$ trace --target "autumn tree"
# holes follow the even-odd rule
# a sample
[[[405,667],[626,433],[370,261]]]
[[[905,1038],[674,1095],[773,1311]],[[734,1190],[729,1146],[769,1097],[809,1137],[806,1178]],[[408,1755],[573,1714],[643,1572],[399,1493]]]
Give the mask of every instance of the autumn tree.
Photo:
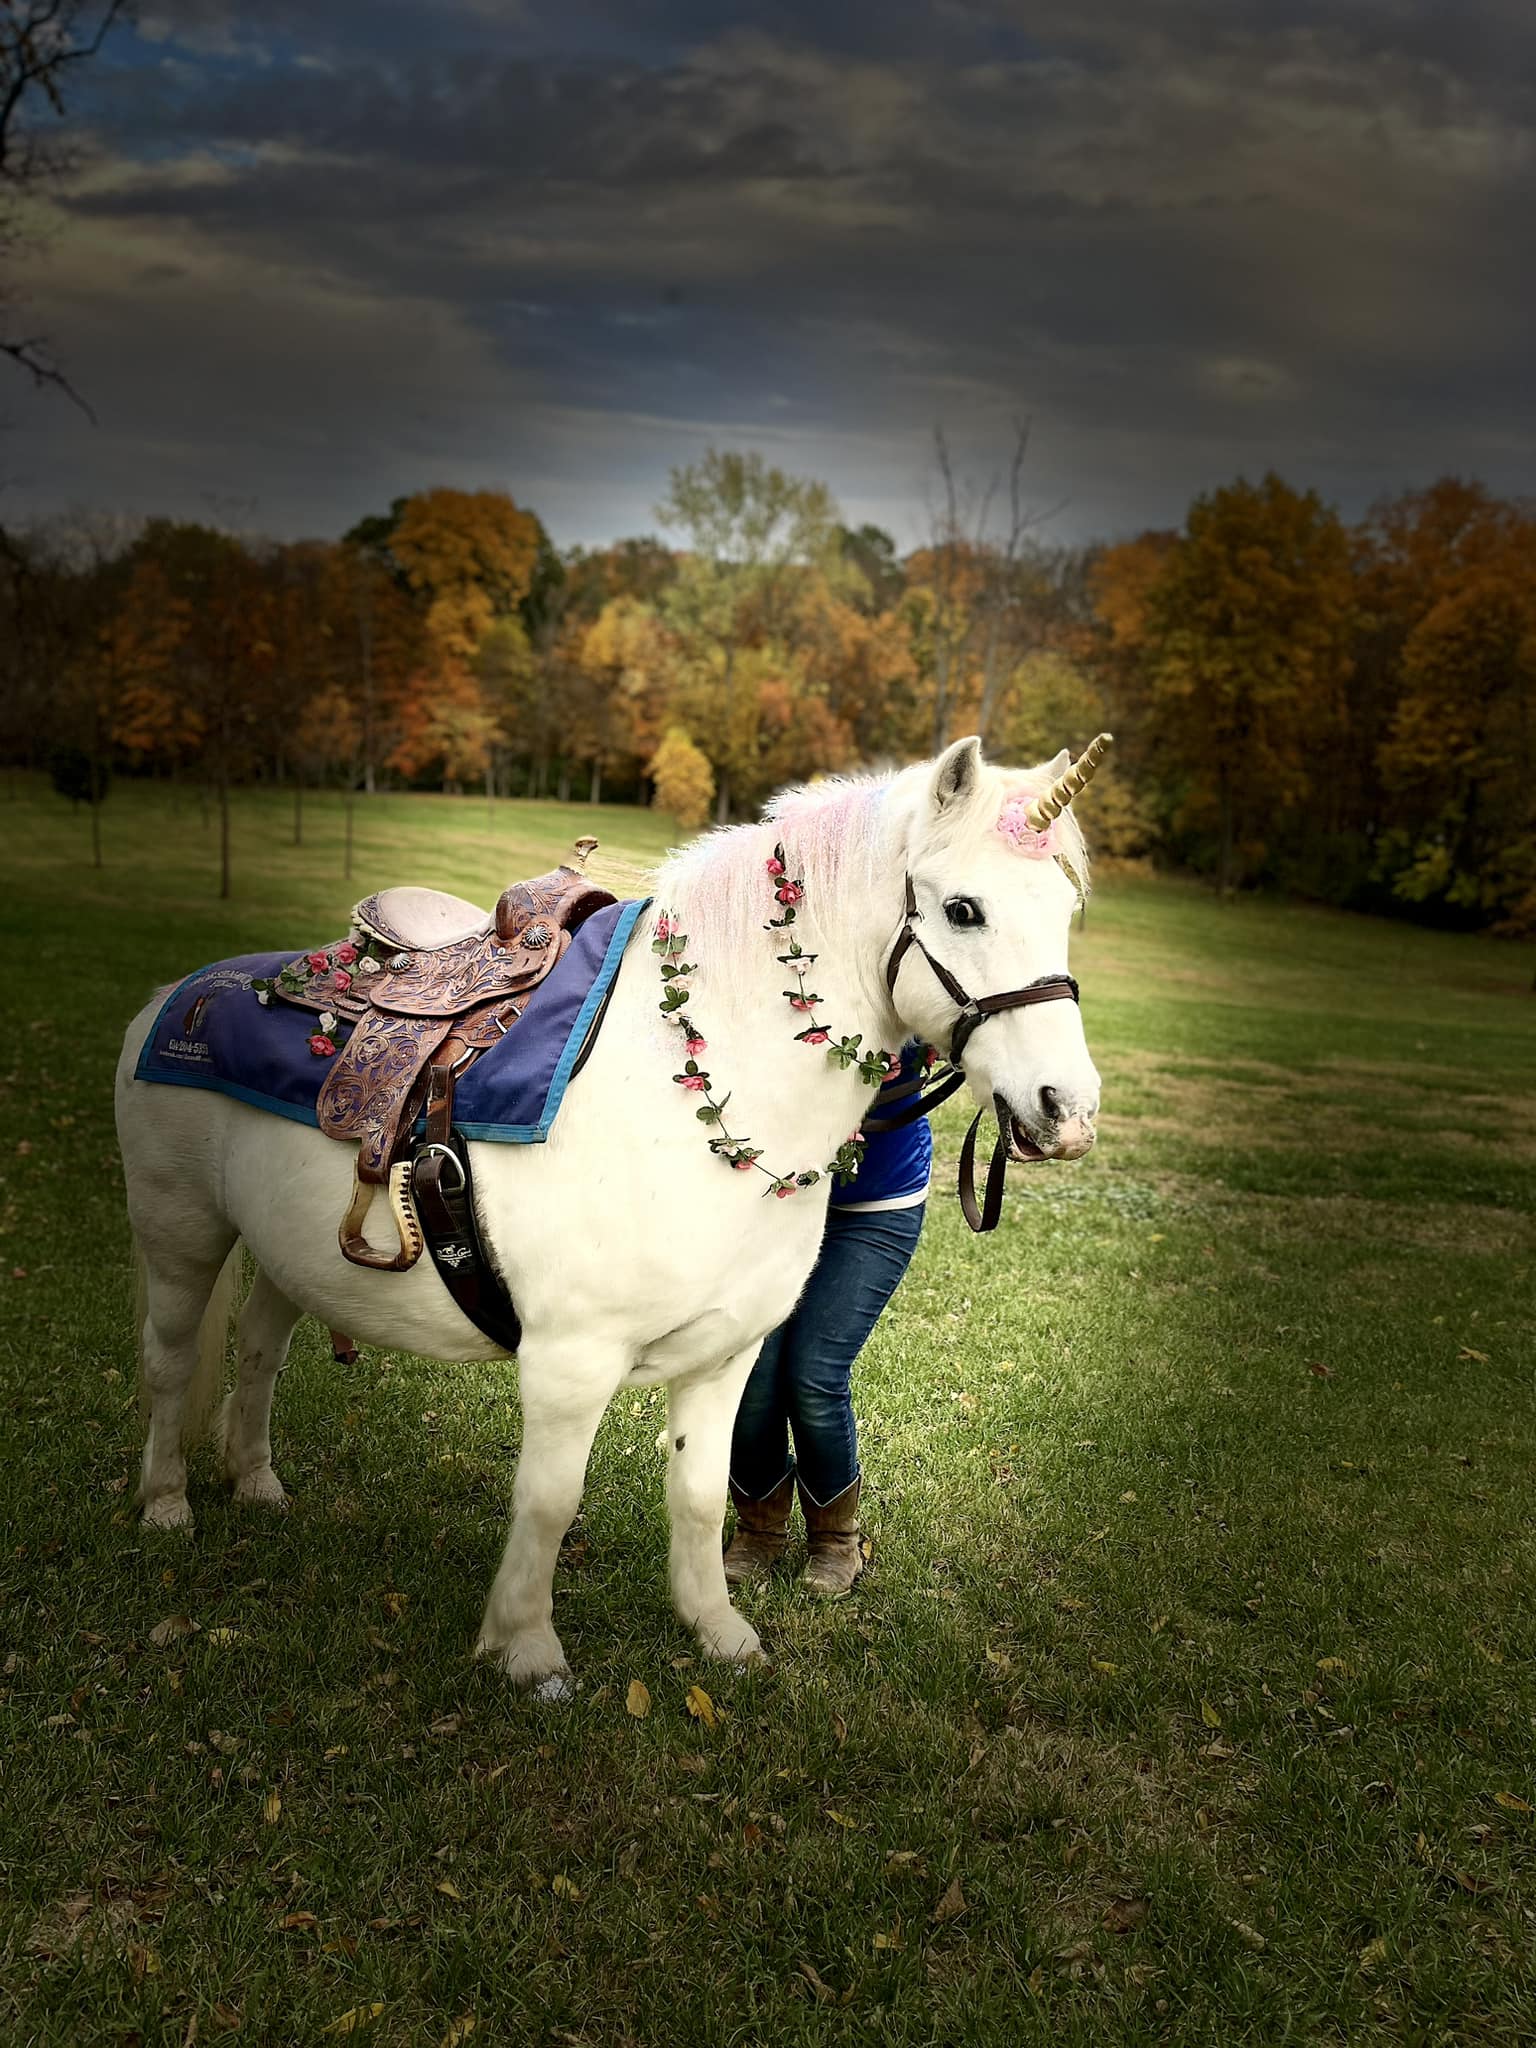
[[[734,785],[752,768],[750,721],[741,719],[737,683],[742,654],[751,645],[778,638],[789,624],[796,576],[805,566],[825,561],[836,540],[836,510],[828,489],[820,482],[792,477],[765,463],[760,455],[709,450],[700,463],[672,470],[668,494],[656,510],[662,525],[683,533],[688,548],[663,599],[664,612],[692,662],[696,687],[713,700],[697,730],[703,733],[716,770],[717,817],[723,822],[729,816]]]
[[[654,784],[654,802],[657,809],[671,812],[680,830],[695,831],[706,821],[714,794],[714,774],[707,757],[680,728],[672,728],[666,733],[647,767]]]
[[[1159,752],[1173,797],[1174,822],[1190,851],[1210,859],[1220,887],[1227,891],[1259,872],[1280,824],[1317,793],[1343,718],[1344,693],[1350,673],[1354,599],[1347,537],[1337,515],[1312,492],[1297,493],[1271,473],[1258,486],[1241,481],[1197,499],[1153,591],[1152,708]]]

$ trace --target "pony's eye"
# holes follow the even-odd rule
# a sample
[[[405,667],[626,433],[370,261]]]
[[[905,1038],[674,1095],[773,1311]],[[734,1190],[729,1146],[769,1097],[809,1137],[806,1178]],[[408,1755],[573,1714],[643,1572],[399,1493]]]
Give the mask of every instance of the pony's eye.
[[[980,905],[972,898],[962,896],[948,899],[943,906],[947,920],[951,927],[958,929],[976,929],[985,925],[985,917]]]

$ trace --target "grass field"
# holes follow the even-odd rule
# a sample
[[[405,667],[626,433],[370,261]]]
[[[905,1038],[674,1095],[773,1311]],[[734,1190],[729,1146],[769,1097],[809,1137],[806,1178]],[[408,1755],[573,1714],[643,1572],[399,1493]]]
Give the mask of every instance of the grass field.
[[[666,1606],[658,1397],[623,1399],[607,1419],[557,1583],[560,1628],[583,1688],[566,1711],[511,1696],[468,1653],[501,1540],[518,1433],[512,1371],[367,1352],[348,1370],[306,1324],[277,1400],[277,1464],[295,1504],[280,1521],[235,1513],[200,1459],[195,1538],[147,1538],[136,1525],[131,1273],[110,1115],[110,1072],[123,1024],[154,984],[223,954],[332,937],[365,887],[413,876],[484,898],[591,827],[616,851],[649,859],[665,836],[646,814],[588,809],[386,798],[360,807],[356,883],[340,879],[340,812],[313,803],[302,850],[277,799],[240,803],[233,903],[214,901],[215,845],[192,800],[120,787],[106,807],[106,870],[90,870],[86,824],[30,786],[1,808],[6,945],[0,1391],[0,2039],[5,2043],[463,2041],[613,2044],[1528,2042],[1536,2008],[1536,1502],[1532,1335],[1536,1021],[1529,957],[1512,948],[1262,903],[1224,909],[1185,886],[1111,881],[1095,899],[1074,957],[1106,1098],[1099,1150],[1080,1167],[1017,1172],[998,1236],[971,1239],[951,1194],[961,1117],[946,1118],[929,1232],[857,1379],[874,1566],[852,1603],[812,1608],[787,1581],[751,1603],[776,1665],[738,1680],[697,1664]],[[684,1709],[701,1682],[719,1710],[710,1727]],[[643,1720],[625,1711],[633,1678],[653,1700]]]

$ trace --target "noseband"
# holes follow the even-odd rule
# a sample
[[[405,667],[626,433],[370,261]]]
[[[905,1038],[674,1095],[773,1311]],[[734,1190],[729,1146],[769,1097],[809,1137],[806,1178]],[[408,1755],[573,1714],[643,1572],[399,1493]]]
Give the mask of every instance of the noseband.
[[[952,1072],[924,1094],[920,1081],[901,1091],[911,1097],[892,1117],[866,1119],[865,1129],[876,1131],[897,1128],[927,1114],[964,1084],[963,1053],[974,1031],[991,1016],[1064,998],[1080,1002],[1078,983],[1069,974],[1047,976],[1026,987],[973,998],[955,975],[929,951],[914,927],[922,920],[910,874],[905,877],[905,915],[885,967],[886,990],[893,998],[897,976],[908,951],[915,946],[948,996],[959,1006],[947,1055]],[[977,1111],[961,1149],[959,1193],[962,1211],[973,1232],[992,1231],[1000,1218],[1009,1145],[1010,1113],[994,1094],[993,1105],[1000,1131],[988,1170],[984,1200],[978,1204],[974,1176],[976,1134],[985,1111]]]

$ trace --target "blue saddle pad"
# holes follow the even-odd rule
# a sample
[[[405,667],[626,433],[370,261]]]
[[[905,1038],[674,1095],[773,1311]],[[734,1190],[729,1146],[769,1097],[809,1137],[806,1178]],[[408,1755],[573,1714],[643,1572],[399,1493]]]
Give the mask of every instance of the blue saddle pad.
[[[318,1023],[313,1013],[276,1001],[263,1006],[252,989],[252,979],[271,979],[297,954],[289,951],[242,956],[201,968],[178,985],[164,1002],[137,1061],[135,1076],[144,1082],[201,1088],[225,1094],[299,1122],[317,1125],[316,1101],[331,1062],[308,1049]],[[574,1068],[614,984],[629,937],[649,898],[608,905],[581,924],[562,958],[532,993],[517,1024],[469,1068],[456,1090],[454,1126],[468,1139],[506,1143],[543,1143],[548,1136]]]

